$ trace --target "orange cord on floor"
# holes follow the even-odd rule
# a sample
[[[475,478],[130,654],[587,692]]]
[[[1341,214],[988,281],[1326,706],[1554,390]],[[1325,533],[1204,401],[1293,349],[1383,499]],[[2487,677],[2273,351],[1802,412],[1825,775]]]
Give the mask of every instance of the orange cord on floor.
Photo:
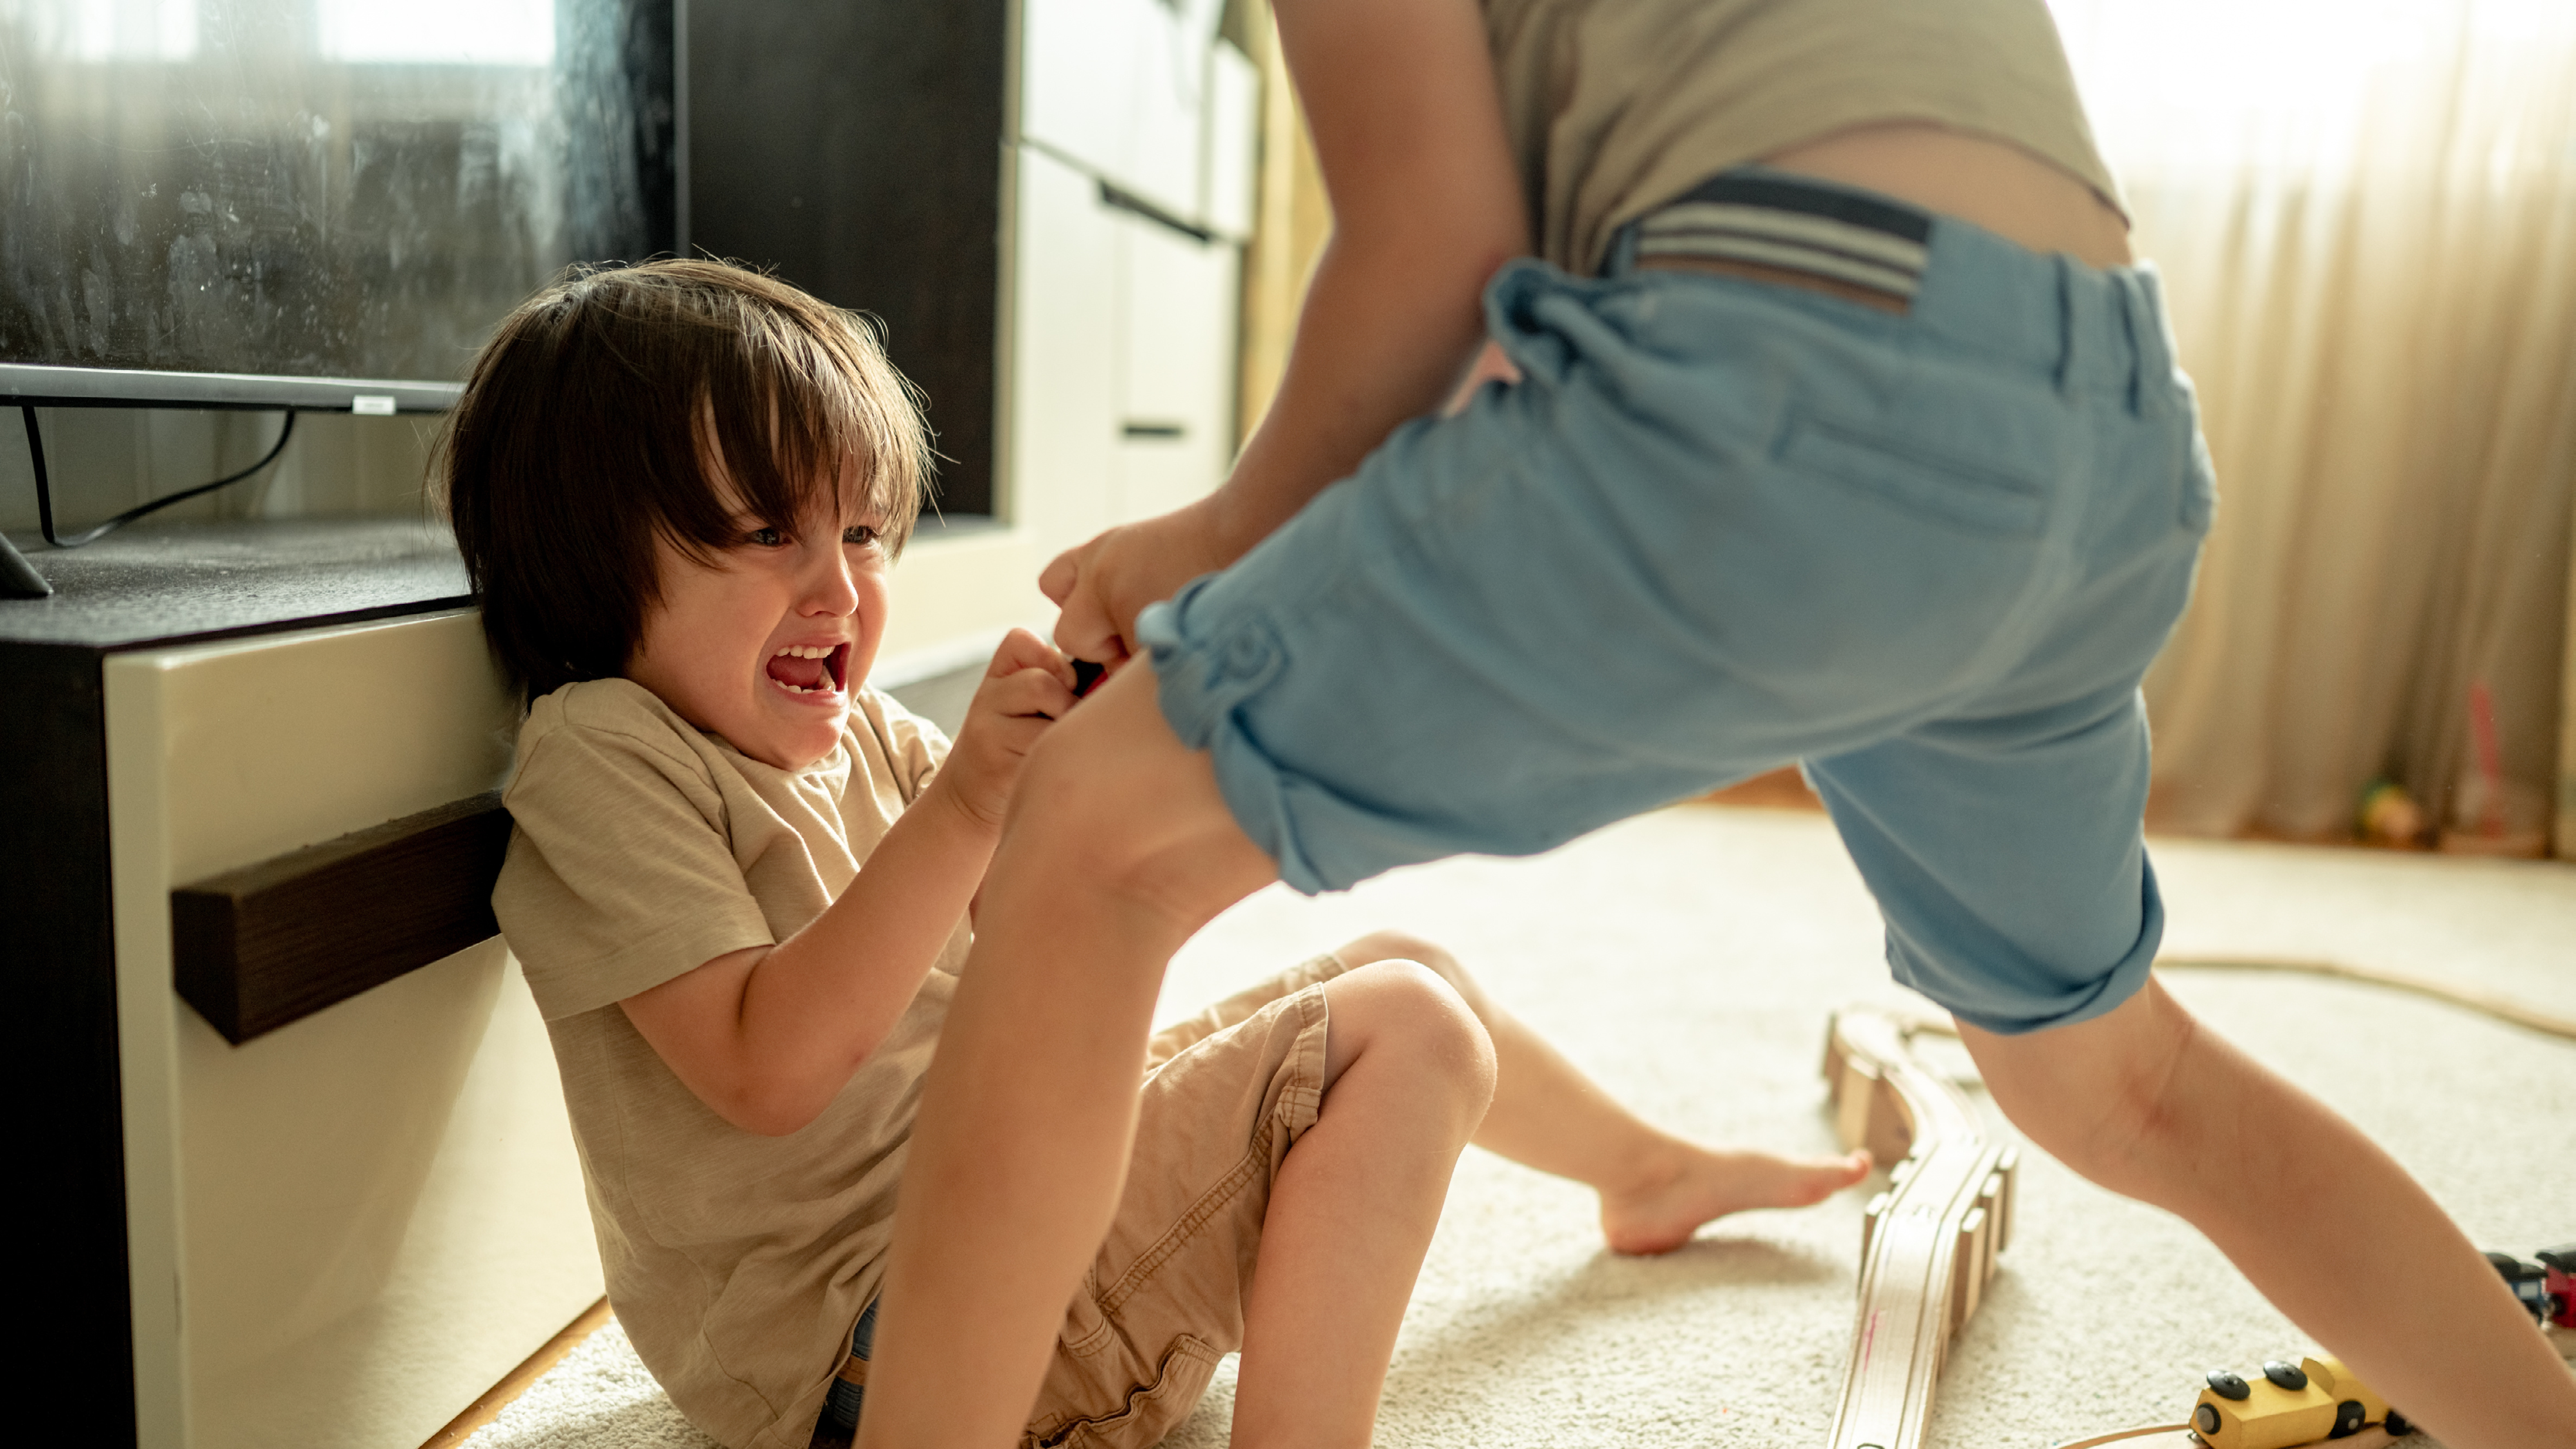
[[[2189,1432],[2190,1424],[2182,1423],[2128,1429],[2078,1440],[2061,1442],[2052,1449],[2087,1449],[2121,1440],[2162,1433]]]

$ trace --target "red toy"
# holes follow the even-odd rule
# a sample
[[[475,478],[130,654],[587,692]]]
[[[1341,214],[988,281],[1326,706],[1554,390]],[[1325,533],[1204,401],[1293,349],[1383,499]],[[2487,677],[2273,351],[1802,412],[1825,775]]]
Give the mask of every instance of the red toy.
[[[2564,1329],[2576,1330],[2576,1242],[2537,1252],[2536,1257],[2547,1269],[2544,1281],[2545,1299],[2543,1304],[2545,1320]]]
[[[2521,1260],[2509,1253],[2488,1250],[2484,1255],[2536,1322],[2576,1330],[2576,1242],[2536,1252],[2537,1262]]]

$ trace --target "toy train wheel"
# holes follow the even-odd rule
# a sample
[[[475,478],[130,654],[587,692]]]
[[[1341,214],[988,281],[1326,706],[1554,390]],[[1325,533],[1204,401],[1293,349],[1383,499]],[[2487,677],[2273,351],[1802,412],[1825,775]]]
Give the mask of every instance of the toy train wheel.
[[[2383,1424],[2385,1431],[2392,1437],[2404,1437],[2412,1432],[2412,1424],[2399,1412],[2393,1408],[2388,1411]]]
[[[2202,1436],[2216,1435],[2221,1426],[2220,1415],[2215,1407],[2205,1402],[2196,1407],[2193,1417],[2194,1426]]]

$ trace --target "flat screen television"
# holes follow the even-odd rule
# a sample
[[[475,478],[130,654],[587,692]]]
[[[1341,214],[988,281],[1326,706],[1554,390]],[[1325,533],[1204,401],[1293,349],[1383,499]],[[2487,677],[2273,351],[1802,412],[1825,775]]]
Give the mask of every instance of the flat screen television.
[[[476,346],[507,309],[575,260],[631,259],[685,248],[684,105],[675,58],[675,0],[20,0],[0,6],[0,402],[432,412],[451,405]]]

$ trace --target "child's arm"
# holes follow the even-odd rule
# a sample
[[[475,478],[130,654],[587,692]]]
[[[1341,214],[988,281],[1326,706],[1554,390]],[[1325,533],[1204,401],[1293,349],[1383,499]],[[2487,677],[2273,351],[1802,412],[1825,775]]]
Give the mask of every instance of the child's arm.
[[[2576,1383],[2491,1268],[2405,1170],[2344,1119],[2200,1026],[2152,980],[2137,997],[2092,1022],[2010,1038],[1961,1027],[1995,1100],[2039,1145],[2103,1186],[2172,1211],[2203,1231],[2268,1298],[2405,1413],[2458,1449],[2576,1447]]]
[[[776,945],[732,952],[620,1003],[635,1028],[690,1090],[729,1123],[764,1136],[793,1133],[819,1114],[905,1010],[978,888],[1022,761],[1043,729],[1073,705],[1070,666],[1030,633],[1014,629],[998,650],[948,760],[919,798],[896,820],[844,893],[807,927]]]
[[[1137,612],[1193,576],[1231,562],[1359,463],[1397,424],[1435,409],[1455,385],[1483,335],[1479,292],[1502,263],[1528,249],[1527,216],[1509,150],[1484,25],[1475,0],[1280,0],[1275,10],[1282,48],[1304,104],[1335,227],[1315,269],[1277,396],[1224,487],[1205,501],[1101,536],[1054,561],[1041,585],[1066,610],[1055,637],[1070,652],[1111,661],[1122,656]]]

